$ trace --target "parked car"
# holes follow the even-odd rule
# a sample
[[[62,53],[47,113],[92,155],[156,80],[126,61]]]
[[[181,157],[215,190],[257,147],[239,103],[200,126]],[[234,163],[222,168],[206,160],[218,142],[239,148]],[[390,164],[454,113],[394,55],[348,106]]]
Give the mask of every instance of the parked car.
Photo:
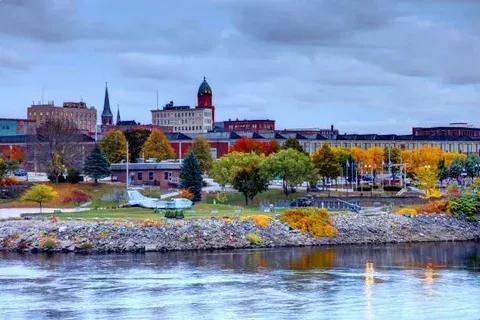
[[[14,170],[13,175],[19,177],[23,177],[27,176],[27,171],[23,169],[19,168],[19,169]]]

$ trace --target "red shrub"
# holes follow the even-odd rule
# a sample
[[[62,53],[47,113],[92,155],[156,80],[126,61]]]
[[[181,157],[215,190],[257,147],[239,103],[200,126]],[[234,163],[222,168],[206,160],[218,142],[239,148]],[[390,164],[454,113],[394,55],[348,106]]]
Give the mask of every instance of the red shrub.
[[[91,198],[91,196],[84,192],[80,190],[73,190],[70,194],[70,195],[64,198],[63,201],[65,203],[74,203],[75,205],[79,205],[83,203],[88,202]]]

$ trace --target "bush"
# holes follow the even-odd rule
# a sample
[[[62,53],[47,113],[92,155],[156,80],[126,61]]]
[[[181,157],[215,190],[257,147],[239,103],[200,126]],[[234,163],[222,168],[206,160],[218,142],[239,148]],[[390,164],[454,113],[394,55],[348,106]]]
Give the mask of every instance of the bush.
[[[180,198],[184,198],[190,200],[192,200],[194,197],[194,195],[190,190],[186,189],[181,189],[179,192],[179,196]]]
[[[369,185],[365,185],[361,186],[357,186],[356,188],[356,191],[362,192],[361,191],[365,192],[369,192],[372,191],[372,187]]]
[[[64,175],[62,173],[60,176],[59,174],[58,181],[60,183],[65,183],[66,181],[66,179]],[[50,174],[48,176],[49,181],[55,183],[56,181],[56,179],[54,175]]]
[[[431,201],[423,205],[417,209],[417,212],[424,214],[445,213],[448,211],[448,201],[442,200],[438,200],[434,201]]]
[[[70,168],[72,169],[68,169],[66,179],[67,182],[74,184],[81,182],[83,179],[80,174],[80,171],[74,168]]]
[[[63,199],[63,203],[73,203],[77,206],[81,205],[80,204],[88,202],[91,198],[92,197],[88,194],[80,190],[76,189],[71,191],[70,195],[69,195]]]
[[[454,197],[448,200],[448,209],[452,214],[470,217],[477,213],[478,204],[478,200],[477,196],[465,194],[459,197]]]
[[[241,216],[240,219],[242,221],[253,221],[256,225],[260,227],[265,228],[269,226],[272,219],[269,216],[265,215],[253,215],[249,216]]]
[[[314,208],[298,208],[294,209],[291,209],[283,213],[280,218],[281,221],[288,224],[292,228],[308,233],[315,237],[332,237],[336,235],[336,230],[333,225],[333,223],[326,209]]]
[[[417,214],[417,210],[414,208],[402,208],[397,211],[397,214],[404,215],[415,215]]]
[[[183,219],[184,217],[184,212],[180,210],[166,210],[164,214],[165,218],[176,219]]]
[[[249,233],[245,235],[245,239],[251,243],[251,244],[258,245],[263,243],[264,241],[264,239],[259,235],[255,233]]]
[[[402,188],[401,186],[389,185],[385,185],[383,188],[384,191],[389,192],[397,192],[401,190]]]

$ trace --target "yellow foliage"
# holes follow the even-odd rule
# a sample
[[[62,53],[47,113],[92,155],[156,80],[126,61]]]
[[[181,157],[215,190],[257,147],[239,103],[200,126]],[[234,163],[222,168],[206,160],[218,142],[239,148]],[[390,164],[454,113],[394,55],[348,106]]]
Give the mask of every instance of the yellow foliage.
[[[337,232],[333,225],[333,223],[326,209],[314,208],[300,208],[298,209],[291,209],[283,213],[280,218],[281,221],[287,223],[290,227],[310,234],[315,237],[334,237]]]
[[[456,152],[445,152],[443,156],[443,157],[445,161],[445,165],[446,167],[450,167],[453,161],[457,159],[460,160],[464,161],[467,159],[467,155],[465,154],[460,153]]]
[[[245,239],[251,243],[252,244],[260,244],[264,242],[264,239],[259,235],[255,233],[249,233],[245,235]]]
[[[141,222],[141,226],[144,228],[151,227],[155,228],[159,228],[162,224],[162,222],[158,220],[146,219]]]
[[[417,214],[417,210],[414,208],[402,208],[397,211],[397,214],[406,215],[415,215]]]
[[[254,222],[257,226],[264,228],[268,227],[269,226],[272,219],[269,216],[265,215],[252,215],[248,216],[240,216],[240,220],[242,221],[246,221],[250,220]]]
[[[424,191],[427,193],[421,198],[428,199],[438,199],[442,197],[441,191],[439,189],[435,188],[431,188]]]
[[[362,149],[354,146],[351,150],[351,154],[355,161],[362,166],[366,166],[374,170],[382,168],[382,164],[384,157],[384,149],[380,147],[374,147],[367,149]]]
[[[444,154],[442,150],[437,147],[425,146],[418,149],[412,150],[402,150],[401,155],[402,160],[406,167],[407,172],[417,175],[419,169],[424,167],[437,168],[438,163],[442,158]]]

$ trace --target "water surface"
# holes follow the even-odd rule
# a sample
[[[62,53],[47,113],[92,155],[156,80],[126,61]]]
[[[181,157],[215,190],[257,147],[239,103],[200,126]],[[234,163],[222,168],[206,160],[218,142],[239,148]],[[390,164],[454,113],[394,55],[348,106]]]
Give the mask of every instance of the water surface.
[[[208,252],[184,252],[108,255],[78,255],[70,254],[44,255],[0,253],[0,319],[253,319],[480,319],[480,273],[480,243],[442,243],[438,244],[411,244],[372,246],[350,246],[311,248],[287,248],[263,250],[247,250]]]

